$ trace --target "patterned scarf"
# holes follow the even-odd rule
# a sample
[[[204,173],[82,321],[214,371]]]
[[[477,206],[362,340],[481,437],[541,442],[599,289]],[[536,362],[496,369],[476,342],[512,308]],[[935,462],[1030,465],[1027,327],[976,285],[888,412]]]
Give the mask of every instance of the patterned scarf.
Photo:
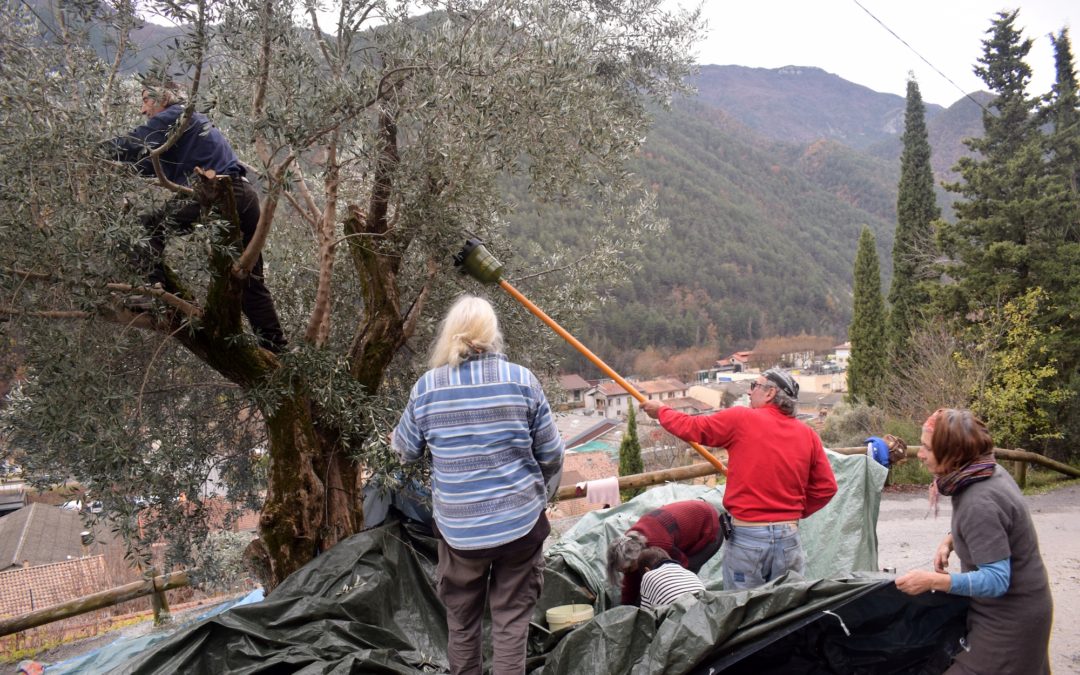
[[[931,484],[929,490],[929,498],[930,506],[935,517],[938,515],[938,495],[952,496],[962,491],[972,484],[989,478],[993,475],[996,464],[992,451],[977,458],[965,466],[937,478]]]

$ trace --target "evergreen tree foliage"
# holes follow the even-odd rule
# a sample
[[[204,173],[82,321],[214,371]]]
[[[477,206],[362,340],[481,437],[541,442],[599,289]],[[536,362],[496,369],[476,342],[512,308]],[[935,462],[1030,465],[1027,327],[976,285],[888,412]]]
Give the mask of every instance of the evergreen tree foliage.
[[[933,236],[933,222],[940,217],[940,210],[936,202],[931,161],[931,152],[925,119],[925,108],[917,82],[913,78],[907,82],[907,100],[897,207],[897,223],[892,254],[893,266],[892,282],[889,294],[889,312],[887,328],[891,359],[895,361],[906,357],[913,330],[920,314],[930,302],[930,294],[926,286],[932,273],[934,259]]]
[[[637,432],[635,405],[631,403],[628,411],[626,431],[622,439],[619,450],[619,475],[623,476],[644,473],[644,465],[641,454],[641,448]],[[620,491],[621,499],[627,501],[644,492],[644,488],[629,488]]]
[[[1068,35],[1064,30],[1052,38],[1058,77],[1051,94],[1031,97],[1026,90],[1032,72],[1024,60],[1033,44],[1016,27],[1017,11],[1001,12],[992,23],[976,72],[995,96],[983,116],[984,137],[967,141],[976,154],[959,161],[960,182],[948,187],[962,196],[954,206],[957,221],[939,228],[939,242],[950,261],[944,272],[957,283],[941,288],[941,305],[961,325],[985,322],[1037,288],[1046,294],[1029,316],[1058,366],[1046,387],[1061,385],[1075,393],[1080,387],[1076,369],[1080,361],[1080,326],[1077,321],[1080,247],[1077,192],[1077,87]],[[1036,402],[1059,430],[1076,424],[1076,396],[1041,397]],[[1015,443],[1028,445],[1031,438],[1018,437]],[[1038,437],[1049,440],[1054,434],[1039,432]],[[992,405],[987,401],[976,401],[976,407]],[[1050,441],[1042,449],[1053,449]]]
[[[886,316],[881,290],[879,262],[873,234],[869,228],[865,226],[859,239],[854,265],[854,296],[853,315],[848,334],[851,345],[851,354],[847,371],[848,401],[874,405],[879,400],[886,366],[887,350],[885,339]]]
[[[957,223],[941,227],[940,241],[946,254],[953,258],[947,272],[958,283],[945,298],[947,308],[962,316],[1019,296],[1032,285],[1033,236],[1042,225],[1042,214],[1049,205],[1045,192],[1043,144],[1035,111],[1036,100],[1028,96],[1026,89],[1032,72],[1024,60],[1031,47],[1031,41],[1024,38],[1015,26],[1017,11],[999,13],[983,45],[984,51],[975,70],[996,97],[983,115],[984,137],[966,141],[976,156],[963,157],[957,164],[962,181],[948,187],[962,196],[954,205]]]
[[[1048,215],[1046,239],[1037,262],[1037,273],[1041,286],[1048,294],[1040,320],[1049,350],[1058,361],[1057,382],[1073,394],[1059,405],[1051,406],[1055,424],[1067,440],[1059,445],[1066,448],[1075,447],[1075,439],[1080,437],[1080,263],[1080,131],[1080,95],[1068,31],[1064,29],[1052,37],[1056,68],[1056,80],[1043,114],[1044,128],[1049,135],[1047,157],[1057,199],[1054,212]]]

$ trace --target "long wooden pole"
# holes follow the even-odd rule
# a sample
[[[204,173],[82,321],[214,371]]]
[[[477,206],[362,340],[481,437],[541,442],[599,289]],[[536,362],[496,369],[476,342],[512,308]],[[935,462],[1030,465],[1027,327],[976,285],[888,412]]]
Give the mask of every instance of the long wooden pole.
[[[500,279],[499,284],[502,288],[588,359],[610,377],[639,402],[645,402],[645,398],[637,389],[619,375],[603,361],[590,350],[516,289],[509,282]],[[720,473],[727,475],[726,465],[700,445],[691,441],[689,445],[711,464]]]
[[[0,618],[0,637],[24,630],[118,604],[140,597],[190,585],[188,572],[184,570],[131,583],[96,593],[74,600],[13,617]]]
[[[668,482],[684,481],[716,474],[717,470],[712,465],[699,463],[686,466],[618,477],[619,488],[624,489],[650,486]],[[1080,469],[1062,463],[1028,451],[995,448],[994,453],[997,458],[1015,461],[1031,462],[1073,477],[1080,478]],[[578,493],[575,485],[567,485],[559,488],[555,496],[560,500],[564,500],[585,497],[584,492]],[[866,447],[842,447],[829,449],[839,454],[850,455],[866,455]],[[914,457],[920,446],[908,446],[907,456]]]

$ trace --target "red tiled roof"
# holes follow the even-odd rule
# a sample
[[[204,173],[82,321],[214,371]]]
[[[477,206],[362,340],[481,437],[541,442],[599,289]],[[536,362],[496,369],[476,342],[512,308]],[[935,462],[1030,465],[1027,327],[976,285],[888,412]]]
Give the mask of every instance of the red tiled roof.
[[[71,600],[109,588],[111,584],[106,570],[104,554],[0,572],[0,615],[18,615]]]
[[[603,382],[596,386],[599,393],[607,397],[622,396],[628,396],[630,395],[620,384],[613,382]],[[637,387],[636,383],[631,382],[630,385]]]
[[[605,452],[586,452],[584,453],[567,453],[564,457],[562,478],[560,483],[562,486],[573,485],[578,482],[596,480],[609,477],[618,474],[618,461]],[[569,480],[572,475],[574,480]]]
[[[587,389],[591,386],[584,378],[577,374],[560,375],[559,378],[560,385],[567,391],[571,391]]]

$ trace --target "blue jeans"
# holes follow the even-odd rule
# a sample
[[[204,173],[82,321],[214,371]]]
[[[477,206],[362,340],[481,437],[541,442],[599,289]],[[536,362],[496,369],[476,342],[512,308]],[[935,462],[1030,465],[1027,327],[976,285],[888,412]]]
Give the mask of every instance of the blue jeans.
[[[788,524],[748,527],[736,526],[731,538],[724,542],[722,568],[724,590],[751,589],[762,585],[792,570],[805,576],[806,560],[797,525]]]

